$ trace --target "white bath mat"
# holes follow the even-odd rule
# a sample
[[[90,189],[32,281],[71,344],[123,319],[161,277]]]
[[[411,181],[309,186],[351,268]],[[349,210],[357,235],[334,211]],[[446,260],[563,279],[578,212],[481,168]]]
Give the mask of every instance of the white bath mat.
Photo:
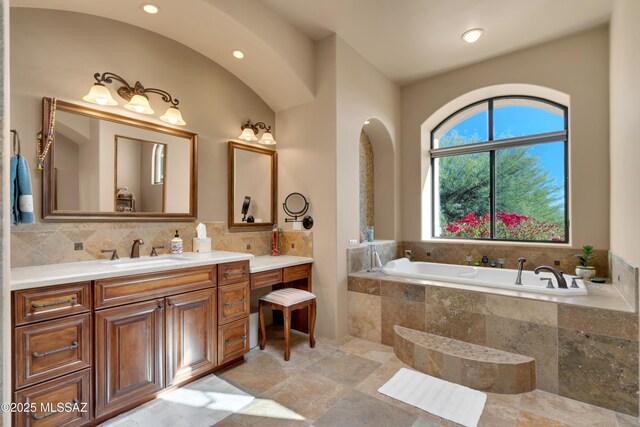
[[[443,418],[457,423],[467,427],[476,427],[482,414],[487,397],[486,394],[460,385],[442,380],[422,373],[402,368],[386,383],[377,391],[395,399],[399,400]]]

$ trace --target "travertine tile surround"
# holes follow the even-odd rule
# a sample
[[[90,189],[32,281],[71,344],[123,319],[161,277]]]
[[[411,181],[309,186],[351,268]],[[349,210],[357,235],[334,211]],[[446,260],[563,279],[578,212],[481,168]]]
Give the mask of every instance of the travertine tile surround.
[[[634,309],[638,310],[638,303],[640,282],[639,277],[639,268],[631,265],[624,259],[613,252],[609,252],[610,277],[613,284],[623,296],[626,300]]]
[[[20,267],[59,263],[103,259],[107,256],[101,253],[101,249],[117,249],[120,257],[129,256],[132,240],[143,239],[146,245],[141,248],[141,254],[146,255],[150,253],[152,246],[166,246],[158,253],[165,253],[169,251],[171,239],[177,229],[184,243],[184,252],[192,251],[192,240],[197,222],[155,223],[40,223],[13,227],[11,234],[11,267]],[[212,237],[212,249],[263,255],[271,254],[272,231],[246,232],[230,232],[224,222],[211,222],[203,221],[207,228],[207,235]],[[312,257],[312,231],[285,231],[280,251],[284,254]],[[83,243],[83,250],[74,250],[74,243]]]
[[[639,373],[638,314],[618,311],[540,301],[434,286],[427,286],[391,280],[380,274],[364,272],[350,275],[348,297],[349,335],[392,346],[394,338],[393,326],[397,325],[454,339],[532,357],[536,360],[537,387],[543,390],[636,416],[638,412]]]
[[[411,242],[404,241],[399,243],[400,253],[404,254],[405,249],[412,250],[412,261],[424,261],[441,263],[466,265],[465,257],[469,255],[478,260],[487,255],[490,261],[495,261],[499,258],[505,258],[506,262],[504,268],[512,269],[517,268],[517,258],[526,257],[525,269],[532,270],[539,265],[549,265],[559,269],[569,275],[574,275],[578,261],[574,255],[581,252],[581,248],[572,248],[548,246],[543,247],[519,245],[497,245],[457,243],[448,242],[444,243],[431,241]],[[609,273],[608,258],[608,251],[595,249],[594,253],[597,257],[592,261],[597,271],[597,276],[608,277]],[[559,261],[559,265],[555,265],[555,261]]]

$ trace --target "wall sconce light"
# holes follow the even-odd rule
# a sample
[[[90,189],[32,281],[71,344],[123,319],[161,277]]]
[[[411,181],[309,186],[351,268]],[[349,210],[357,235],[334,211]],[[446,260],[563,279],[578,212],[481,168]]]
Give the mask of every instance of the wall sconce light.
[[[242,132],[238,138],[245,141],[252,142],[257,142],[261,144],[268,145],[275,145],[276,142],[272,135],[270,131],[271,127],[266,125],[264,122],[258,122],[253,125],[249,119],[245,124],[241,126]],[[257,135],[260,129],[265,130],[260,139],[258,141]]]
[[[127,109],[142,114],[154,114],[153,110],[150,106],[147,94],[152,93],[160,95],[163,101],[172,104],[160,118],[160,120],[175,125],[186,125],[178,108],[179,101],[163,90],[154,88],[145,88],[138,80],[133,87],[125,80],[121,77],[111,72],[95,73],[94,77],[96,81],[87,95],[83,97],[85,101],[101,105],[114,106],[119,104],[112,96],[105,84],[111,84],[115,80],[124,84],[116,90],[119,96],[129,102],[123,106]]]

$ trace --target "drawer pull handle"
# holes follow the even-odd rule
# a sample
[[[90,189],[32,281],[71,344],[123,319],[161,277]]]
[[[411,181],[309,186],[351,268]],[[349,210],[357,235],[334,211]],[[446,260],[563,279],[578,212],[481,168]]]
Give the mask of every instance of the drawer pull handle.
[[[46,414],[41,415],[35,414],[32,415],[32,419],[37,420],[41,420],[52,416],[60,412],[60,411],[55,410],[51,412]],[[72,402],[74,406],[78,404],[79,403],[78,399],[74,399]]]
[[[227,347],[242,343],[244,343],[246,340],[246,335],[242,335],[241,339],[235,341],[225,342],[225,347]]]
[[[72,345],[68,346],[42,353],[34,352],[31,355],[35,358],[45,357],[62,352],[74,349],[78,347],[79,346],[78,341],[73,341]]]
[[[67,304],[73,303],[77,301],[77,297],[72,297],[66,300],[50,302],[42,304],[32,303],[32,308],[43,308],[50,307]]]
[[[245,300],[244,299],[231,303],[227,303],[223,304],[227,307],[230,307],[238,305],[243,305],[245,302]]]
[[[245,275],[245,270],[243,267],[241,270],[231,271],[233,270],[228,270],[224,272],[224,278],[227,279],[231,277],[241,277]]]

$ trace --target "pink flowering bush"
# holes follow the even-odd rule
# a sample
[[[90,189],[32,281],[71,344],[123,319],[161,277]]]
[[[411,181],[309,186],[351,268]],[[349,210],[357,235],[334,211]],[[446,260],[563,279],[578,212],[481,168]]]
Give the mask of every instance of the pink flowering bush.
[[[564,229],[556,224],[544,223],[528,216],[516,214],[510,214],[503,212],[496,213],[496,236],[501,239],[518,240],[547,241],[561,241],[564,237]],[[474,238],[490,238],[490,216],[486,215],[478,216],[474,214],[466,214],[462,218],[455,220],[448,224],[443,225],[442,230],[441,237]]]

